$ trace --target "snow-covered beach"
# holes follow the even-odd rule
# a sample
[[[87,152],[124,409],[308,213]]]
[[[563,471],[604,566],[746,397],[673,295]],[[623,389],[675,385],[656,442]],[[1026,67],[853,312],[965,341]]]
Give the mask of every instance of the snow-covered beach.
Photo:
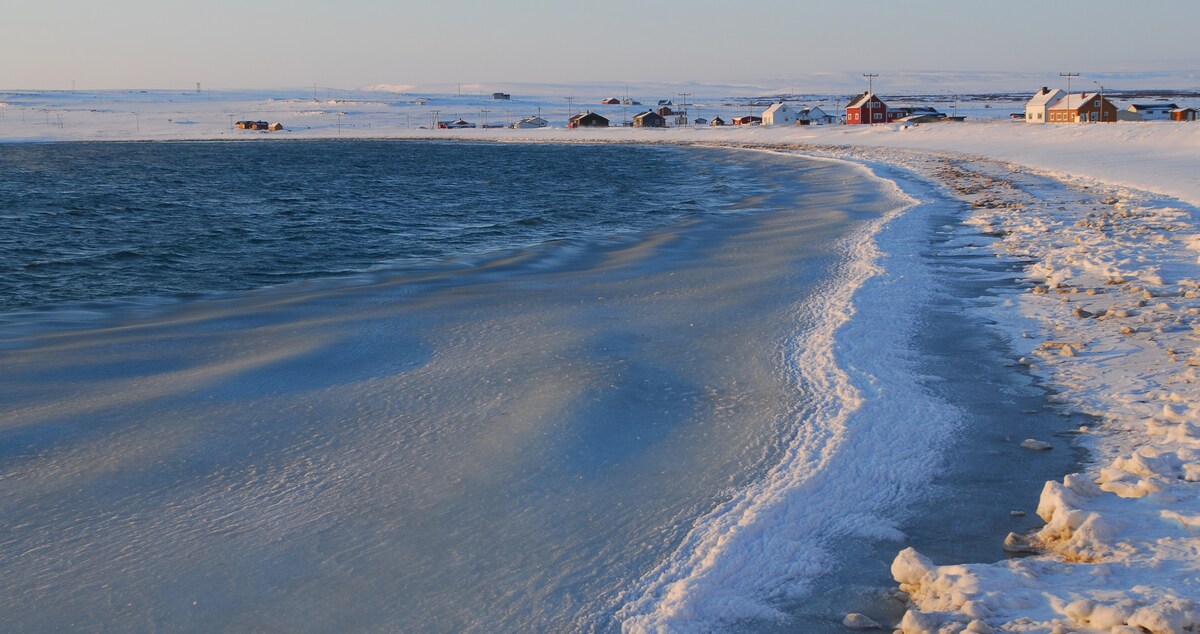
[[[861,164],[917,200],[928,187],[962,203],[962,223],[946,252],[992,250],[997,258],[1022,264],[1019,287],[977,307],[1011,345],[1012,360],[1045,379],[1063,411],[1087,414],[1096,421],[1067,436],[1037,437],[1060,452],[1076,442],[1092,456],[1081,473],[1047,483],[1040,501],[1013,500],[1014,509],[1035,505],[1046,526],[1032,535],[1013,535],[1008,546],[1026,556],[989,565],[927,560],[911,549],[898,554],[892,570],[912,607],[897,626],[905,632],[1186,632],[1200,627],[1200,483],[1200,352],[1200,267],[1198,263],[1200,124],[1130,123],[1080,126],[1038,126],[1002,121],[905,125],[591,130],[413,130],[394,117],[374,119],[365,114],[350,127],[288,131],[279,138],[424,138],[502,141],[707,144],[794,152]],[[225,119],[233,104],[192,103],[129,130],[103,127],[111,119],[80,114],[55,127],[47,117],[31,135],[11,107],[0,120],[0,141],[226,139],[247,137],[229,130]],[[658,607],[629,608],[629,629],[653,628]],[[922,276],[899,277],[896,268],[869,272],[893,291]],[[886,256],[897,222],[880,224],[875,242]],[[876,296],[843,299],[863,309]],[[696,539],[723,540],[720,531]],[[868,263],[885,256],[863,255]]]

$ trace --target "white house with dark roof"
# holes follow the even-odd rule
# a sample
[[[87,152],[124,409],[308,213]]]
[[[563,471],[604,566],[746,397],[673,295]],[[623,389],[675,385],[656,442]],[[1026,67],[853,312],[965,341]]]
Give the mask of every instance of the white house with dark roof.
[[[1170,103],[1156,103],[1152,104],[1132,104],[1125,111],[1139,115],[1141,120],[1146,121],[1159,120],[1164,121],[1171,120],[1171,112],[1179,108],[1178,104]]]
[[[796,111],[792,109],[784,103],[780,102],[772,105],[762,113],[762,125],[795,125],[796,121]]]
[[[1040,91],[1034,95],[1026,104],[1025,109],[1025,122],[1030,123],[1045,124],[1048,120],[1048,115],[1049,107],[1063,97],[1066,93],[1058,88],[1051,90],[1046,87],[1042,87]]]

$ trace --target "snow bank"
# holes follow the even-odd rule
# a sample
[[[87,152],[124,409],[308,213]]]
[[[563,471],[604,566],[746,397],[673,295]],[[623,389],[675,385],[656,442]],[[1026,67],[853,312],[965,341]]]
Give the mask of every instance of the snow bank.
[[[892,566],[893,576],[910,598],[911,608],[897,627],[905,634],[1002,631],[1049,633],[1150,632],[1160,634],[1200,631],[1200,358],[1200,271],[1194,251],[1198,209],[1178,200],[1130,188],[1061,182],[1016,166],[984,161],[968,164],[898,157],[917,164],[973,208],[968,222],[981,232],[998,237],[994,245],[998,255],[1027,260],[1028,287],[1013,307],[1042,325],[1040,334],[1009,332],[1016,354],[1050,380],[1064,406],[1096,416],[1097,426],[1079,429],[1079,438],[1096,456],[1088,471],[1046,483],[1036,511],[1046,525],[1029,535],[1009,535],[1005,549],[1037,555],[990,565],[936,565],[910,548],[899,553]]]

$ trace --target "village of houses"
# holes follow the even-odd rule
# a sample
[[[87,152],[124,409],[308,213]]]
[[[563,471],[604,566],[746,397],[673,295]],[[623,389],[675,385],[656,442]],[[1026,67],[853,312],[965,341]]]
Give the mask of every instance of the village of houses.
[[[648,128],[691,125],[696,126],[754,125],[773,126],[891,123],[907,123],[914,124],[963,121],[965,117],[950,115],[928,106],[891,106],[881,97],[868,90],[850,99],[845,107],[835,112],[827,112],[818,106],[794,106],[784,102],[772,103],[759,113],[730,117],[728,121],[718,116],[689,118],[687,104],[678,107],[669,100],[659,101],[656,107],[643,110],[621,125]],[[1035,124],[1135,121],[1196,121],[1197,109],[1167,102],[1133,103],[1121,107],[1099,92],[1069,94],[1062,90],[1043,87],[1026,102],[1024,112],[1011,114],[1011,118]],[[568,128],[610,127],[615,124],[607,117],[590,109],[571,115],[567,123]],[[549,121],[541,116],[528,116],[506,126],[496,125],[482,127],[505,127],[521,129],[550,127]],[[448,129],[481,127],[462,118],[449,121],[438,121],[437,128]],[[614,97],[600,101],[601,105],[642,105],[636,101]],[[493,99],[509,99],[506,93],[495,93]]]
[[[597,109],[571,110],[565,122],[568,129],[617,127],[660,128],[687,126],[783,126],[946,123],[963,121],[967,117],[944,113],[928,105],[898,105],[868,90],[827,111],[819,106],[799,105],[782,101],[759,101],[738,108],[750,114],[699,117],[700,106],[662,99],[650,108],[633,99],[612,97],[599,101]],[[1119,104],[1101,92],[1069,93],[1060,89],[1042,87],[1025,101],[1023,112],[1010,112],[1009,118],[1033,124],[1054,124],[1135,121],[1196,121],[1197,109],[1160,99]],[[427,129],[503,128],[530,129],[552,127],[551,121],[541,115],[539,107],[539,114],[526,116],[510,123],[488,123],[485,117],[481,125],[460,117],[444,121],[432,112]],[[236,121],[235,128],[252,131],[277,132],[287,129],[282,123],[250,120]],[[622,120],[614,120],[601,112],[612,113],[614,106],[623,108]],[[509,101],[513,98],[507,93],[492,93],[492,100]],[[629,117],[631,106],[638,112]],[[752,110],[755,105],[763,110]]]

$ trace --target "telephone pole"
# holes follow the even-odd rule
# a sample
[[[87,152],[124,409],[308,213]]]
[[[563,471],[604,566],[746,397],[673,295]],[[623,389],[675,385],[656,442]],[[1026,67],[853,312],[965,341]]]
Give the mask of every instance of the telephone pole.
[[[863,76],[867,78],[869,82],[868,99],[868,111],[869,123],[874,124],[873,113],[873,105],[874,101],[873,88],[873,78],[878,77],[878,73],[864,73]]]
[[[1078,77],[1080,73],[1059,73],[1059,77],[1066,77],[1068,85],[1067,98],[1067,110],[1070,111],[1071,83],[1071,79],[1074,77]]]

